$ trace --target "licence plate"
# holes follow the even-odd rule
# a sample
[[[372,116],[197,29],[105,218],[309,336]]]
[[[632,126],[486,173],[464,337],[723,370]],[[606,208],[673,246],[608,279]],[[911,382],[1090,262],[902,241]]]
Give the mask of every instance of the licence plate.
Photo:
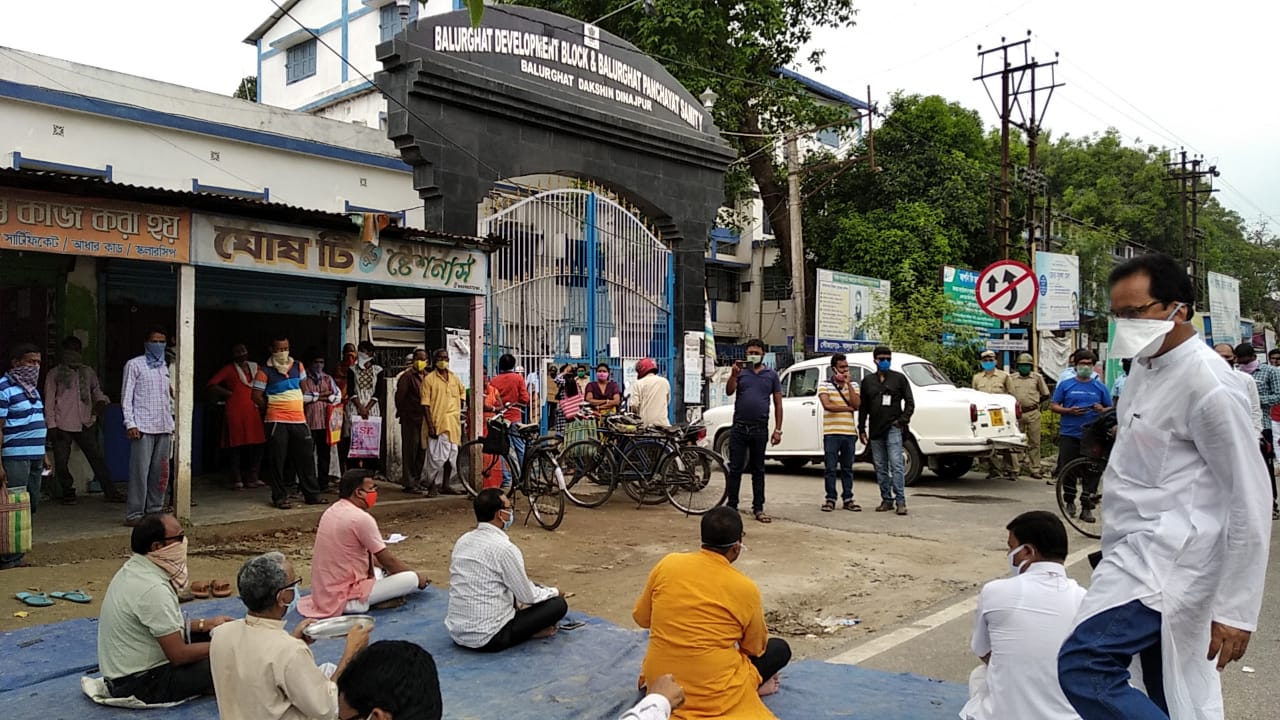
[[[1004,426],[1004,417],[1002,409],[990,409],[988,412],[991,426]]]

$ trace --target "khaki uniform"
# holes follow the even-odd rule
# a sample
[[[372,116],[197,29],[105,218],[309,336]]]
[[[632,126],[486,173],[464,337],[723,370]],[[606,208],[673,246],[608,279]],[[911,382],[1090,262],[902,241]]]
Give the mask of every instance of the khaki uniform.
[[[1025,377],[1018,374],[1011,375],[1009,379],[1009,394],[1013,395],[1022,412],[1018,427],[1027,437],[1027,448],[1016,460],[1016,466],[1034,478],[1041,478],[1040,462],[1041,422],[1040,408],[1043,402],[1050,397],[1046,383],[1039,373],[1034,371]]]
[[[983,392],[995,394],[1013,394],[1010,385],[1010,375],[1004,371],[996,369],[989,374],[985,372],[979,372],[973,377],[972,384],[973,389]],[[998,450],[992,452],[989,458],[990,468],[989,478],[996,477],[1009,477],[1014,476],[1017,469],[1013,451],[1005,450]]]

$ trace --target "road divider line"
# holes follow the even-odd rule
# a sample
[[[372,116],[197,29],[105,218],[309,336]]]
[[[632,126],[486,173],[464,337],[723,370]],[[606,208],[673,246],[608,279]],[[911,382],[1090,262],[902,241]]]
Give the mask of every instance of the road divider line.
[[[855,665],[881,654],[947,623],[974,612],[978,603],[978,593],[975,593],[913,623],[861,644],[847,651],[830,658],[826,662],[838,664]],[[1092,542],[1089,546],[1069,555],[1064,564],[1068,567],[1087,559],[1088,554],[1095,551],[1098,547],[1096,542]]]

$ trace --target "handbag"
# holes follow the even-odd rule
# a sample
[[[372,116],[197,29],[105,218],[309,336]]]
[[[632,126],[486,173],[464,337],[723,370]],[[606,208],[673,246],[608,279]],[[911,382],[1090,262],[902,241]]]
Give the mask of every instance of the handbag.
[[[498,415],[488,420],[486,424],[487,430],[482,443],[483,451],[486,454],[506,456],[510,449],[510,441],[509,432],[510,424],[505,417]]]
[[[32,546],[30,493],[23,487],[22,489],[8,489],[4,497],[0,499],[0,555],[14,555],[29,552]]]
[[[566,445],[583,440],[595,439],[598,434],[598,428],[596,420],[576,420],[567,424],[564,433],[564,441]]]
[[[583,393],[576,394],[576,395],[562,398],[559,402],[559,409],[564,418],[568,420],[575,420],[580,413],[583,400]]]
[[[382,418],[378,416],[373,416],[366,418],[352,417],[349,458],[378,459],[381,453],[381,440]]]

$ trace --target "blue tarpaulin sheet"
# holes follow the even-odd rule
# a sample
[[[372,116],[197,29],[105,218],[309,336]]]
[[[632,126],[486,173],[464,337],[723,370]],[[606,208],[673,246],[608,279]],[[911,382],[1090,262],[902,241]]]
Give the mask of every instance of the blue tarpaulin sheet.
[[[648,634],[615,626],[602,620],[571,611],[570,619],[586,622],[586,626],[493,655],[472,652],[453,646],[443,626],[447,592],[431,588],[410,597],[404,607],[373,613],[377,622],[371,639],[403,639],[415,642],[432,652],[438,667],[447,720],[603,720],[616,718],[637,699],[636,682]],[[93,704],[80,690],[80,676],[96,673],[96,620],[79,619],[0,634],[0,716],[8,720],[90,720],[163,717],[178,720],[217,720],[215,700],[205,697],[171,709],[144,711],[109,708]],[[782,720],[819,720],[823,718],[860,718],[882,720],[952,720],[965,700],[966,689],[962,685],[815,661],[799,661],[782,672],[782,691],[766,699],[768,705]],[[184,604],[189,617],[242,616],[245,609],[237,598]],[[343,646],[341,639],[316,642],[312,647],[318,662],[338,662]],[[38,608],[30,616],[38,621]]]

